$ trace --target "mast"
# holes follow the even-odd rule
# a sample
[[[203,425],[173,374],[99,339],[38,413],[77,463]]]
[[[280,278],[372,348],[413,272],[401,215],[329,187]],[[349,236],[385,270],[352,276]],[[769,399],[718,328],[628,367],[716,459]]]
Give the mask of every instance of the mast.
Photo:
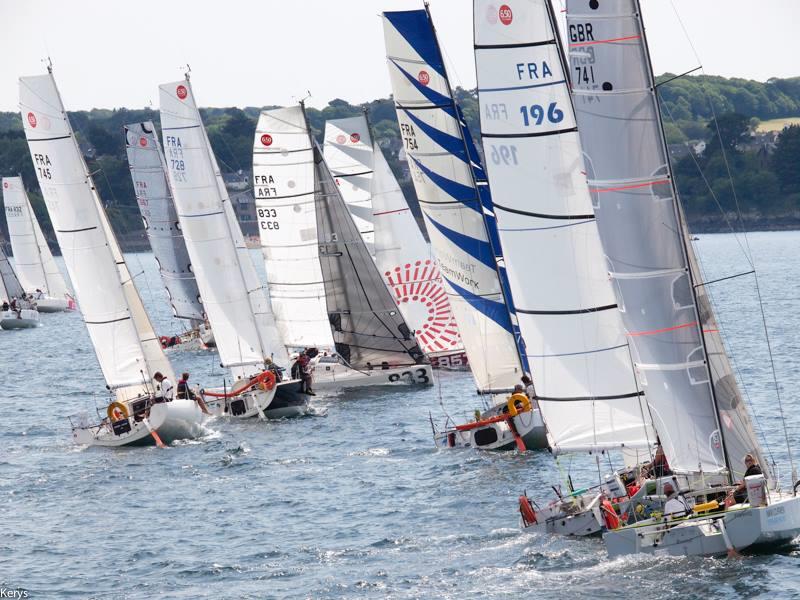
[[[698,325],[700,339],[702,343],[705,365],[718,429],[728,476],[729,483],[734,483],[734,477],[721,420],[718,401],[714,384],[714,379],[708,355],[706,336],[698,308],[698,299],[694,275],[692,272],[685,232],[689,230],[684,220],[683,212],[680,208],[680,199],[671,164],[658,98],[650,53],[641,8],[640,0],[635,0],[636,14],[641,32],[643,47],[651,94],[656,108],[655,113],[662,150],[667,161],[666,167],[668,171],[670,185],[674,199],[673,203],[676,219],[680,227],[678,233],[687,267],[687,274],[693,299],[694,310]]]
[[[498,277],[501,295],[512,322],[512,326],[516,326],[510,307],[512,306],[508,293],[507,287],[504,282],[502,273],[497,260],[497,256],[502,256],[501,250],[495,246],[492,235],[489,230],[490,226],[486,219],[486,215],[472,164],[470,158],[470,154],[465,136],[466,121],[463,129],[460,124],[461,115],[448,77],[444,78],[447,91],[455,110],[454,118],[459,125],[459,133],[468,167],[469,174],[480,210],[487,236],[489,246],[492,251],[496,265],[495,270]],[[430,11],[429,2],[425,0],[424,5],[426,15],[433,34],[433,39],[438,53],[444,64],[444,58]],[[512,335],[515,339],[515,350],[520,368],[524,375],[527,362],[520,349],[520,342],[516,339],[517,335]],[[489,185],[487,180],[486,185]]]

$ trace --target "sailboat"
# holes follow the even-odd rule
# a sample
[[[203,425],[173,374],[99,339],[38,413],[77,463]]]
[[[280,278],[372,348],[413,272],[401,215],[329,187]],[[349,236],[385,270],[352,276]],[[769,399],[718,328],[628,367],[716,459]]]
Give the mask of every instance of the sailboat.
[[[201,299],[174,205],[173,196],[167,181],[165,160],[153,122],[148,121],[124,125],[126,150],[137,201],[152,250],[175,317],[188,320],[191,325],[190,330],[178,336],[160,336],[163,347],[171,347],[177,344],[187,344],[190,348],[214,346],[213,334],[207,324]]]
[[[0,245],[0,302],[4,306],[0,310],[0,327],[7,330],[37,327],[40,323],[39,314],[34,303],[28,299],[6,254]]]
[[[204,390],[203,395],[212,413],[239,418],[279,418],[305,415],[308,411],[307,399],[295,392],[296,381],[280,381],[280,369],[287,368],[289,360],[271,310],[267,291],[259,279],[234,212],[201,118],[187,73],[185,80],[163,84],[159,87],[161,121],[168,175],[177,214],[206,314],[213,330],[221,365],[230,369],[233,383],[220,389]]]
[[[80,444],[110,446],[152,444],[162,445],[178,439],[195,437],[203,433],[201,410],[193,400],[165,399],[160,389],[154,383],[154,377],[158,372],[175,382],[174,375],[151,324],[78,146],[50,68],[47,74],[21,78],[19,83],[21,112],[25,132],[39,183],[90,338],[112,399],[106,409],[106,416],[97,425],[80,422],[73,426],[73,439]]]
[[[686,515],[678,518],[647,512],[640,518],[636,509],[617,527],[607,525],[604,539],[610,557],[631,553],[686,555],[719,555],[762,546],[774,547],[788,542],[800,534],[800,498],[781,490],[753,432],[745,402],[732,372],[710,300],[708,282],[703,281],[688,235],[669,160],[639,1],[635,0],[611,1],[567,0],[567,18],[574,101],[588,181],[600,236],[638,375],[675,482],[672,490],[685,489]],[[734,504],[718,502],[743,477],[747,488],[746,502]],[[753,455],[764,474],[745,477],[744,455]],[[659,480],[651,493],[663,499],[666,487]],[[539,111],[530,111],[531,123],[540,123]]]
[[[2,184],[5,211],[11,245],[15,260],[16,271],[23,289],[35,299],[38,312],[45,313],[75,309],[75,305],[63,277],[56,264],[33,211],[21,177],[5,177]]]
[[[296,107],[262,111],[257,127],[254,146],[254,182],[257,213],[270,290],[279,326],[288,346],[297,349],[312,347],[322,350],[314,362],[313,387],[321,390],[392,384],[432,384],[430,368],[377,270],[366,245],[310,132],[303,104]]]
[[[540,413],[524,394],[509,397],[527,371],[509,306],[513,306],[501,278],[497,260],[500,250],[494,247],[477,184],[473,164],[427,6],[424,10],[418,10],[382,13],[387,59],[401,135],[426,225],[477,386],[479,394],[491,399],[491,406],[470,423],[448,425],[442,430],[434,429],[434,439],[440,447],[467,446],[484,449],[538,448],[546,446],[545,431]]]
[[[467,367],[468,361],[439,271],[429,244],[424,238],[402,191],[379,145],[373,139],[366,113],[361,116],[326,121],[324,155],[333,175],[368,248],[374,247],[373,258],[406,322],[414,329],[415,337],[434,368],[458,369]]]
[[[631,465],[650,458],[656,439],[643,392],[638,384],[616,300],[609,278],[583,167],[583,160],[570,94],[566,64],[550,0],[541,0],[499,8],[490,0],[474,0],[475,53],[482,141],[499,233],[526,355],[535,377],[535,396],[547,427],[552,454],[624,452]],[[524,524],[542,532],[581,535],[599,533],[600,526],[592,509],[598,504],[599,486],[587,495],[571,491],[538,511]],[[541,107],[553,117],[538,124],[526,113],[511,107]],[[626,496],[623,485],[612,497]]]

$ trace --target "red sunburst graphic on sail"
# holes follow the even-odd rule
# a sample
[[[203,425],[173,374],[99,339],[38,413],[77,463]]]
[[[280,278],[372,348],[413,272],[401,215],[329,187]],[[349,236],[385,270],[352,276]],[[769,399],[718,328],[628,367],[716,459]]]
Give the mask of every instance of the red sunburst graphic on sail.
[[[431,259],[398,266],[384,273],[390,287],[395,295],[395,300],[398,305],[404,304],[411,316],[408,325],[416,329],[415,334],[421,349],[427,353],[447,351],[460,347],[461,341],[446,293],[443,287],[438,267]]]

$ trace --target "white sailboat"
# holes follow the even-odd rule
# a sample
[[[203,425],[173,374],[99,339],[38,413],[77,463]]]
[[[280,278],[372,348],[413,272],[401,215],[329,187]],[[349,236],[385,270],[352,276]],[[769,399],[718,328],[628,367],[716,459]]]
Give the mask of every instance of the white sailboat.
[[[656,440],[645,399],[637,381],[616,300],[608,275],[585,175],[563,52],[549,0],[538,0],[499,9],[492,0],[474,0],[475,52],[482,140],[499,232],[527,359],[535,376],[535,395],[546,424],[552,454],[623,452],[632,465],[650,458]],[[589,507],[597,504],[598,489],[584,497],[573,493],[539,510],[527,526],[543,531],[581,535],[599,532],[600,526]],[[542,107],[546,115],[541,121],[508,107]]]
[[[160,85],[160,110],[168,177],[173,191],[175,206],[205,311],[213,329],[221,365],[230,369],[234,383],[221,389],[203,391],[206,401],[213,413],[240,418],[277,418],[307,414],[306,398],[294,392],[296,382],[279,382],[273,364],[285,369],[288,365],[288,357],[273,317],[267,292],[260,282],[245,243],[206,133],[187,74],[186,80]]]
[[[441,277],[438,266],[397,181],[381,149],[373,139],[366,114],[356,117],[326,121],[324,153],[326,160],[367,246],[373,249],[371,253],[405,320],[414,331],[416,339],[434,368],[466,368],[468,361]]]
[[[166,400],[152,381],[157,371],[174,381],[172,367],[163,352],[143,305],[82,156],[50,69],[47,74],[20,78],[20,105],[24,128],[40,187],[76,294],[80,309],[107,385],[114,398],[107,408],[107,417],[95,425],[81,423],[73,427],[73,439],[80,444],[115,446],[168,443],[177,439],[196,437],[203,432],[201,410],[193,400]]]
[[[0,310],[0,329],[21,329],[37,327],[40,323],[39,314],[33,301],[28,299],[10,262],[1,245],[0,248],[0,302],[2,306]]]
[[[33,211],[21,177],[5,177],[2,184],[6,218],[17,273],[21,284],[26,293],[34,297],[39,313],[45,313],[75,309],[75,304],[62,275],[56,264]]]
[[[318,348],[323,352],[315,359],[313,388],[325,390],[366,386],[432,382],[429,364],[423,364],[415,342],[384,285],[375,284],[375,275],[379,276],[361,235],[335,185],[331,191],[326,181],[332,178],[323,159],[315,160],[316,150],[302,106],[261,111],[254,142],[254,191],[262,245],[271,295],[278,323],[287,345],[291,349]],[[331,248],[343,243],[347,252]],[[363,275],[362,286],[355,285]]]
[[[533,448],[546,446],[545,431],[539,410],[532,407],[528,398],[508,398],[526,371],[509,309],[510,303],[498,265],[499,248],[495,248],[476,180],[474,157],[470,153],[428,10],[384,12],[383,21],[388,64],[401,135],[434,253],[438,262],[479,393],[492,398],[492,406],[471,423],[451,426],[434,434],[437,444],[444,447],[467,446],[485,449]],[[518,413],[516,400],[522,401],[522,411]]]
[[[638,373],[677,488],[687,490],[685,515],[664,517],[659,513],[632,511],[632,518],[617,528],[609,528],[603,536],[610,556],[634,553],[686,555],[718,555],[761,546],[776,547],[800,535],[800,498],[781,491],[755,436],[744,401],[728,361],[709,298],[690,243],[671,170],[639,3],[635,0],[598,1],[567,0],[567,18],[576,115],[585,157],[585,164],[598,227]],[[748,494],[745,502],[726,507],[718,502],[734,482],[745,476],[744,454],[754,455],[764,474],[745,478]],[[665,483],[659,480],[652,493],[659,499],[663,498]]]
[[[207,324],[199,291],[174,205],[173,196],[167,180],[165,160],[153,122],[148,121],[125,125],[126,150],[137,201],[152,250],[174,314],[178,318],[189,320],[190,330],[178,336],[161,336],[162,345],[167,348],[182,343],[190,348],[214,346],[213,333]]]

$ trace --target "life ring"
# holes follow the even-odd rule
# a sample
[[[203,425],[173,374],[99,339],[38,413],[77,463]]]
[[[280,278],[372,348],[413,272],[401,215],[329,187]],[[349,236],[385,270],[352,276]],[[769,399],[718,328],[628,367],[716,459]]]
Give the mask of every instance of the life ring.
[[[259,388],[264,391],[268,391],[273,389],[276,383],[276,378],[275,374],[271,371],[264,371],[256,377]]]
[[[524,393],[514,393],[509,399],[507,403],[508,412],[511,417],[516,417],[521,412],[528,412],[532,410],[532,405],[530,399]],[[516,406],[517,401],[522,403],[522,409],[518,410]]]
[[[618,528],[620,524],[620,520],[612,504],[608,500],[604,499],[601,504],[601,510],[603,514],[605,526],[609,530],[614,530]]]
[[[524,525],[527,526],[538,523],[535,511],[529,499],[526,495],[519,496],[519,510],[523,520]]]
[[[126,405],[117,401],[115,401],[108,405],[107,411],[107,415],[109,419],[113,422],[119,421],[124,418],[127,419],[130,415],[129,411]]]

